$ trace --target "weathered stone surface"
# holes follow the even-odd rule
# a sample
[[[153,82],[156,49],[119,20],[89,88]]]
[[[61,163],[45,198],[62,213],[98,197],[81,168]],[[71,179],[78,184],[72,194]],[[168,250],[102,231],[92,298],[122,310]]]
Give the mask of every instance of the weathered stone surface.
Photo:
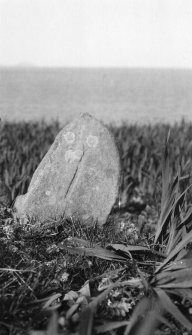
[[[0,179],[0,207],[8,207],[10,206],[12,201],[11,194],[10,190],[9,189],[3,180]]]
[[[39,165],[32,178],[28,191],[25,195],[18,196],[15,203],[15,208],[19,216],[26,214],[37,218],[43,221],[50,218],[58,218],[62,216],[76,218],[85,222],[91,219],[97,220],[99,224],[104,224],[118,195],[120,169],[119,156],[113,137],[106,128],[97,120],[88,114],[83,114],[67,125],[60,131],[51,147]]]

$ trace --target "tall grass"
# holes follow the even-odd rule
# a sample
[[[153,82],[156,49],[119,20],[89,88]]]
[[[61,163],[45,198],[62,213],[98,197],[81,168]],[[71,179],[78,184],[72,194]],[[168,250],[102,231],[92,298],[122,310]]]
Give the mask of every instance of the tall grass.
[[[169,129],[169,125],[158,124],[153,126],[150,125],[142,126],[133,125],[116,128],[110,128],[115,137],[120,153],[122,166],[121,181],[121,186],[122,190],[129,186],[128,192],[132,192],[134,187],[139,186],[140,190],[151,198],[159,193],[161,169],[161,158],[166,137]],[[60,128],[57,122],[49,125],[43,123],[14,123],[16,124],[7,123],[1,124],[0,131],[0,174],[12,191],[12,195],[13,201],[18,194],[26,192],[29,183],[34,171],[45,154],[48,150]],[[192,125],[184,122],[174,125],[171,129],[171,134],[169,143],[170,147],[170,161],[173,174],[175,174],[179,165],[181,170],[190,171],[190,161],[192,154]],[[185,166],[189,163],[188,170]]]

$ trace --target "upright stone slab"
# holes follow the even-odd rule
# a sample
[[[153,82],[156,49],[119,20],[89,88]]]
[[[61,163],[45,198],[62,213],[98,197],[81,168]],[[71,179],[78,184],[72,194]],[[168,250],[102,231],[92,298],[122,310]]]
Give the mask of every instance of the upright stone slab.
[[[104,224],[118,195],[120,170],[119,155],[112,136],[104,125],[87,113],[82,115],[67,125],[60,131],[51,147],[39,165],[32,178],[28,191],[25,195],[18,196],[15,203],[15,208],[19,216],[27,215],[38,218],[39,220],[44,221],[51,218],[70,217],[86,222],[92,219],[97,220],[99,224]]]

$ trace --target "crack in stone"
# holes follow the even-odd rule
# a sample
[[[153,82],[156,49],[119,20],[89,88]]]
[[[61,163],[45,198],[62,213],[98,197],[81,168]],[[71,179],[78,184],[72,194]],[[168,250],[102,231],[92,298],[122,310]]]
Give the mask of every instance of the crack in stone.
[[[83,152],[81,157],[79,161],[73,176],[71,181],[68,187],[65,195],[65,200],[67,196],[73,183],[76,176],[81,162],[85,153],[84,146],[83,148]]]

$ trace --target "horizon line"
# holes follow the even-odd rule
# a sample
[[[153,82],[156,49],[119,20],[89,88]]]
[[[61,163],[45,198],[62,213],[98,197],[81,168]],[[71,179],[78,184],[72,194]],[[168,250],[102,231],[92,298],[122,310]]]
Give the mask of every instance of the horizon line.
[[[77,70],[84,69],[115,69],[127,69],[132,70],[130,69],[139,70],[143,70],[147,69],[154,70],[192,70],[192,67],[182,66],[184,67],[178,66],[179,67],[173,66],[99,66],[91,65],[85,66],[79,65],[44,65],[30,64],[22,65],[18,64],[8,65],[0,64],[0,69],[6,68],[11,69],[11,68],[18,69],[79,69]]]

